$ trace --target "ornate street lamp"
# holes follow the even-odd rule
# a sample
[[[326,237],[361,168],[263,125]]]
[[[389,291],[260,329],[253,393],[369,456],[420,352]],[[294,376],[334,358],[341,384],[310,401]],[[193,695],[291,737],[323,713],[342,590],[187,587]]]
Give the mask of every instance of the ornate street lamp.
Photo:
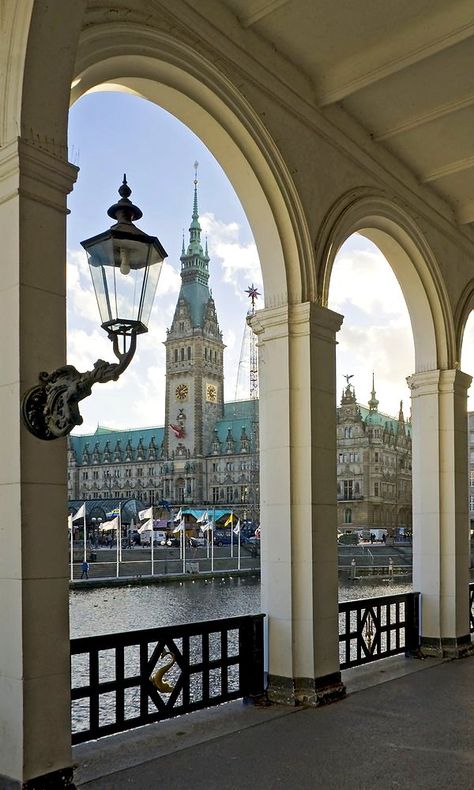
[[[25,394],[22,406],[23,418],[30,432],[40,439],[49,440],[65,436],[84,421],[79,412],[78,402],[89,395],[94,384],[116,380],[129,365],[135,353],[137,335],[146,332],[163,261],[167,254],[157,237],[148,235],[134,225],[134,221],[142,217],[142,211],[129,200],[131,193],[124,174],[123,182],[119,190],[120,200],[109,208],[108,215],[117,221],[106,231],[80,243],[86,251],[102,324],[113,344],[113,351],[119,363],[110,363],[99,359],[94,365],[93,370],[80,373],[71,365],[64,366],[51,373],[43,372],[39,374],[39,383]]]

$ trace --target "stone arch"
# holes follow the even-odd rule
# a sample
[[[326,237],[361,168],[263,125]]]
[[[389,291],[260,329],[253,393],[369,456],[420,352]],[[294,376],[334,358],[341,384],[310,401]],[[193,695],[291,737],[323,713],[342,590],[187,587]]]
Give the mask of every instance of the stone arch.
[[[474,309],[474,279],[471,279],[467,284],[463,290],[456,306],[454,317],[455,332],[456,336],[457,360],[460,364],[461,358],[463,341],[466,325],[471,313]]]
[[[311,240],[301,204],[287,167],[276,146],[255,111],[227,77],[193,48],[160,31],[138,25],[128,26],[118,23],[98,26],[82,31],[71,97],[73,103],[88,91],[101,89],[129,91],[158,104],[183,122],[201,138],[222,166],[238,195],[248,218],[258,249],[265,287],[265,307],[271,307],[315,299],[315,273]]]
[[[353,233],[358,232],[374,242],[388,260],[399,282],[408,308],[414,340],[416,372],[439,369],[449,369],[454,368],[457,360],[455,329],[450,304],[436,259],[425,238],[416,224],[406,211],[382,193],[362,189],[345,194],[329,211],[321,227],[316,244],[316,262],[318,274],[318,298],[323,305],[327,305],[330,279],[335,257],[344,241]]]

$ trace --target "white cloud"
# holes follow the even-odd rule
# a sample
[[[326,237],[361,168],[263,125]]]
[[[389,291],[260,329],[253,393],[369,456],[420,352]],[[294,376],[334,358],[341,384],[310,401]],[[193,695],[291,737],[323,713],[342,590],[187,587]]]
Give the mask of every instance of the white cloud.
[[[89,267],[86,261],[85,253],[77,250],[68,250],[67,257],[67,268],[66,272],[67,280],[68,319],[73,325],[74,321],[73,316],[82,320],[91,321],[97,324],[99,320],[99,315],[93,287],[89,272]]]
[[[256,246],[253,241],[247,244],[242,244],[239,240],[240,227],[236,222],[225,223],[215,218],[214,214],[206,213],[200,219],[202,228],[209,235],[209,253],[214,265],[219,265],[222,271],[222,280],[233,287],[235,293],[243,302],[248,297],[244,296],[242,282],[254,282],[262,293],[262,278],[260,264]]]
[[[407,313],[406,303],[397,280],[391,268],[380,252],[362,249],[349,252],[342,251],[337,257],[331,277],[329,301],[331,308],[338,312],[345,314],[348,304],[354,304],[368,316],[377,316],[382,313],[388,316],[395,316]]]
[[[381,254],[375,250],[358,249],[342,252],[336,259],[331,279],[329,307],[344,314],[344,321],[337,338],[338,401],[344,384],[343,374],[354,374],[352,381],[355,387],[357,399],[362,403],[368,402],[372,385],[372,370],[375,375],[375,387],[380,410],[394,416],[398,414],[400,400],[404,401],[405,416],[409,415],[409,401],[410,395],[405,378],[414,372],[414,347],[411,326],[407,309],[400,287],[389,265]]]

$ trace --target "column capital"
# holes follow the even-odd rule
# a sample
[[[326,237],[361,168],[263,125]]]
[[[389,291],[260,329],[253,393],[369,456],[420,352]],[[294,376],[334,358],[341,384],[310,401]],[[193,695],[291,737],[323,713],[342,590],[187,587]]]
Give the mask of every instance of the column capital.
[[[408,386],[411,391],[412,398],[437,393],[450,393],[465,394],[471,385],[472,377],[459,369],[459,368],[445,370],[437,369],[415,373],[406,378]]]
[[[38,142],[18,137],[0,149],[0,204],[19,196],[27,198],[48,206],[63,213],[67,213],[66,202],[66,197],[72,189],[77,178],[79,168],[71,164],[62,155],[62,151],[52,152]]]
[[[273,308],[265,308],[258,311],[250,320],[251,327],[260,340],[279,338],[290,335],[318,335],[327,339],[333,339],[343,322],[343,316],[315,302],[304,302],[304,303],[281,306]]]

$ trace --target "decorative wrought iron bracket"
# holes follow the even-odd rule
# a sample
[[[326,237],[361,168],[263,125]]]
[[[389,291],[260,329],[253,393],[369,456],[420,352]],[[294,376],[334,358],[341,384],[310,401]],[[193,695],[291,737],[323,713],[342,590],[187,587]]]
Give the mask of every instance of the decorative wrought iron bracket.
[[[117,334],[109,334],[118,363],[109,363],[100,359],[95,362],[92,370],[81,373],[72,365],[66,365],[50,373],[42,372],[38,375],[40,383],[29,390],[25,395],[22,402],[22,417],[29,431],[38,438],[44,440],[51,440],[64,437],[70,433],[74,427],[82,424],[83,420],[77,403],[90,395],[94,384],[117,380],[131,362],[136,349],[136,331],[132,330],[126,334],[130,339],[130,348],[122,353],[119,349]]]

